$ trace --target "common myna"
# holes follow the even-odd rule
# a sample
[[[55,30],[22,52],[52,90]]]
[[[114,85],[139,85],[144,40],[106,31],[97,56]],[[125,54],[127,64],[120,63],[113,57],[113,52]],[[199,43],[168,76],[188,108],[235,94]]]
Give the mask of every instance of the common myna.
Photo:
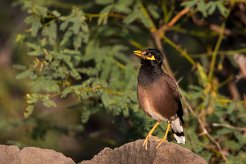
[[[173,79],[167,74],[163,71],[162,66],[163,61],[164,57],[157,49],[150,48],[142,51],[134,51],[134,54],[141,58],[141,65],[138,76],[138,80],[137,91],[138,99],[140,106],[146,114],[150,116],[157,121],[157,122],[148,134],[143,144],[147,150],[147,144],[148,140],[156,128],[157,128],[161,121],[168,121],[168,125],[164,136],[160,142],[157,147],[161,146],[161,143],[166,141],[167,135],[170,128],[171,127],[174,137],[178,143],[185,144],[185,138],[183,128],[183,124],[184,122],[182,117],[183,113],[182,105],[180,99],[181,97],[176,83],[174,79]]]

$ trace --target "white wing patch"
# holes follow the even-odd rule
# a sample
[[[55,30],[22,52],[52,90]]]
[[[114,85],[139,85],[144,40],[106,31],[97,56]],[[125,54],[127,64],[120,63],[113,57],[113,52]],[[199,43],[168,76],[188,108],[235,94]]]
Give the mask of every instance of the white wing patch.
[[[179,136],[175,134],[176,133],[182,133],[183,131],[183,126],[182,126],[179,118],[177,118],[173,121],[171,121],[171,127],[174,132],[174,134],[173,133],[175,140],[176,138],[177,143],[180,144],[178,143],[185,144],[185,136],[181,135],[183,136]]]

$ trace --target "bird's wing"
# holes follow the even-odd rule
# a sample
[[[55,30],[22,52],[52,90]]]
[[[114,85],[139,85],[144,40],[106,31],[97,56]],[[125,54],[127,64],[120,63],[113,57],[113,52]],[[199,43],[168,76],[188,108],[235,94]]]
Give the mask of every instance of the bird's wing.
[[[165,81],[166,81],[173,92],[173,94],[175,97],[176,98],[179,100],[181,97],[177,84],[175,80],[169,75],[165,73],[165,79],[166,77]]]
[[[166,81],[173,92],[174,97],[175,97],[178,104],[178,107],[177,114],[182,124],[184,123],[184,121],[182,117],[183,115],[183,109],[182,104],[180,98],[181,100],[181,96],[179,91],[178,86],[176,82],[172,77],[165,73],[165,77],[166,77],[165,81]]]

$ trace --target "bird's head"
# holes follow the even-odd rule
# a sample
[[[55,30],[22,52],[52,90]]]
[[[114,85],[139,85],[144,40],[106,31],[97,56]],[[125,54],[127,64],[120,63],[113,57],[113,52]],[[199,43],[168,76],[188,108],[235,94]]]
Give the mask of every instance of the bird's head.
[[[163,56],[160,52],[159,50],[152,48],[147,48],[149,49],[142,50],[138,50],[134,51],[134,54],[137,56],[141,57],[142,61],[143,62],[147,62],[155,65],[156,64],[162,64],[163,60]]]

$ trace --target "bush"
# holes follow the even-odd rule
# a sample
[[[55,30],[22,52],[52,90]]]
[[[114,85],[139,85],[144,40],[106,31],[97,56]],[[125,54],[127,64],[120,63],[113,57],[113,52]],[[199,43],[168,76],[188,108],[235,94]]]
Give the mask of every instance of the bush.
[[[147,1],[100,0],[84,2],[71,1],[70,3],[61,1],[47,1],[43,0],[35,1],[20,0],[17,2],[27,14],[24,22],[28,25],[25,32],[17,35],[18,44],[24,43],[27,50],[26,57],[30,58],[30,63],[24,66],[16,66],[22,70],[15,78],[20,79],[28,79],[29,90],[26,94],[27,107],[24,114],[27,119],[40,102],[46,107],[55,107],[62,101],[73,99],[72,108],[80,112],[82,128],[89,126],[94,117],[102,122],[107,122],[104,118],[111,119],[122,128],[114,128],[116,137],[105,137],[114,140],[106,143],[113,146],[144,136],[155,121],[146,116],[138,107],[136,96],[136,79],[139,66],[139,61],[132,54],[132,50],[150,47],[156,47],[166,54],[165,68],[169,74],[175,75],[177,79],[184,78],[180,83],[185,111],[185,133],[187,137],[187,142],[185,146],[204,157],[208,161],[213,162],[226,161],[230,162],[239,161],[246,161],[245,151],[246,143],[245,135],[246,129],[245,105],[243,101],[245,75],[238,79],[238,75],[243,75],[242,67],[236,57],[245,58],[241,54],[245,53],[244,34],[245,4],[232,1],[219,0],[215,1],[191,0],[182,2],[161,0],[153,2]],[[44,133],[40,133],[40,128],[38,124],[33,134],[45,135],[48,129],[45,125],[42,129]],[[159,136],[163,133],[163,126],[156,131]],[[82,136],[86,136],[86,132],[82,132]]]

